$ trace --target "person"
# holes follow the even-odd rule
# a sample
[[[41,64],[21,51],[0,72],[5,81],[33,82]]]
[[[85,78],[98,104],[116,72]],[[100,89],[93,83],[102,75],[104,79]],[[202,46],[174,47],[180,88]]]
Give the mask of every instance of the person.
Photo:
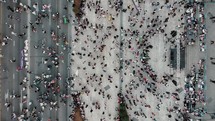
[[[214,57],[210,57],[210,61],[211,60],[215,59]]]
[[[38,46],[36,45],[33,46],[35,47],[33,48],[38,49]]]
[[[11,59],[10,62],[16,62],[16,59]]]
[[[2,42],[2,46],[4,46],[8,44],[8,42]]]
[[[7,69],[4,69],[1,71],[6,72],[7,72]]]
[[[210,79],[210,83],[211,82],[215,84],[215,80]]]
[[[64,6],[64,9],[67,10],[67,6]]]
[[[2,2],[6,3],[6,0],[0,0],[0,2]]]
[[[29,27],[27,25],[23,25],[23,28],[27,29]]]

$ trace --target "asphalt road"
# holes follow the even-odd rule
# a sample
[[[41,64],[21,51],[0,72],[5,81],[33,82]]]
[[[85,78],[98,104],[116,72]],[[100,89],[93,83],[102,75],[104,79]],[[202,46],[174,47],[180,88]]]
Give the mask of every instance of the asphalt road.
[[[70,34],[67,34],[71,31],[67,24],[60,23],[60,18],[61,20],[64,15],[68,16],[68,13],[71,13],[72,9],[62,9],[66,6],[71,6],[67,8],[72,8],[72,5],[66,1],[51,0],[41,1],[32,0],[30,1],[22,0],[18,0],[17,3],[10,2],[4,3],[3,9],[4,11],[3,18],[5,18],[3,21],[3,28],[7,28],[2,33],[3,36],[8,36],[13,40],[8,40],[8,44],[4,46],[2,52],[4,56],[2,60],[2,64],[7,71],[3,72],[2,90],[2,94],[6,94],[2,100],[2,102],[8,101],[12,103],[12,106],[8,108],[2,108],[2,116],[2,120],[8,121],[11,120],[11,115],[13,112],[17,114],[17,116],[21,114],[23,108],[27,108],[32,109],[33,107],[37,107],[36,111],[41,111],[40,105],[38,101],[38,96],[45,92],[47,88],[40,87],[41,92],[35,92],[35,89],[29,86],[34,84],[35,76],[41,76],[43,73],[53,75],[53,80],[59,72],[61,76],[61,80],[56,83],[55,87],[60,86],[60,90],[59,94],[67,94],[67,88],[65,88],[65,83],[69,75],[67,68],[68,66],[68,60],[67,62],[69,52],[68,45],[65,45],[66,49],[62,46],[64,43],[61,38],[59,41],[59,46],[56,45],[56,42],[51,39],[51,30],[55,31],[56,35],[66,34],[66,38],[67,40],[71,38]],[[38,114],[44,120],[49,120],[47,119],[66,121],[71,111],[68,106],[71,101],[65,103],[65,104],[61,102],[61,99],[58,94],[57,96],[51,95],[50,99],[58,102],[59,109],[57,110],[54,109],[50,110],[48,105],[46,109],[45,107],[44,113]],[[41,13],[41,9],[43,4],[49,4],[52,8],[44,12],[49,15],[49,18],[42,18],[42,24],[37,25],[34,23],[37,17],[31,11],[18,13],[8,10],[7,6],[11,6],[11,8],[17,7],[20,2],[24,5],[29,5],[33,11],[37,13]],[[59,68],[52,67],[50,70],[47,70],[47,64],[43,64],[45,59],[49,59],[48,64],[51,64],[51,58],[46,54],[41,53],[48,47],[50,47],[55,49],[57,53],[63,52],[62,56],[59,54],[62,60],[59,61]],[[28,55],[29,65],[27,69],[16,71],[17,67],[19,67],[21,62],[21,52],[24,47],[24,43],[25,39],[29,41],[29,48]],[[23,85],[19,85],[26,76],[29,80],[26,85],[26,90],[22,91]],[[58,20],[53,20],[51,16],[58,11],[60,16]],[[11,34],[11,31],[20,34],[24,32],[26,34],[23,38]],[[21,95],[21,98],[13,99],[9,98],[12,93],[19,95]],[[12,15],[16,18],[20,18],[20,22],[14,19],[8,19],[8,15]],[[36,29],[36,33],[31,30],[30,23],[33,23]],[[27,94],[27,103],[20,103],[24,100],[22,97]],[[14,29],[12,30],[8,28],[9,24],[13,25]],[[16,62],[10,62],[11,58],[16,58]],[[35,10],[32,6],[36,3],[38,4]],[[29,26],[28,29],[24,28],[25,24]],[[57,25],[60,25],[61,29],[57,29]],[[33,102],[31,106],[28,105],[29,102]],[[46,34],[43,33],[42,30],[46,30]],[[2,103],[2,107],[4,106],[5,103]],[[27,73],[27,71],[31,71],[31,73]],[[33,47],[38,45],[38,48]],[[36,120],[32,118],[31,120]],[[44,47],[41,45],[44,44]],[[26,115],[30,115],[29,113]],[[61,61],[64,60],[64,62]]]
[[[5,100],[6,100],[12,103],[12,107],[7,110],[7,108],[2,108],[3,117],[1,118],[4,120],[10,120],[11,114],[12,112],[16,112],[18,114],[20,113],[20,109],[19,102],[20,104],[20,99],[13,99],[15,100],[9,99],[8,95],[13,93],[16,94],[20,94],[20,86],[18,86],[20,81],[21,79],[22,81],[25,72],[21,73],[16,71],[16,68],[19,66],[20,62],[21,52],[21,48],[23,48],[24,44],[23,45],[22,39],[18,38],[18,37],[11,34],[11,30],[7,29],[6,29],[2,32],[3,36],[5,35],[9,36],[12,40],[8,40],[8,44],[7,45],[3,47],[2,51],[3,55],[2,64],[7,71],[3,74],[5,79],[2,81],[2,85],[4,85],[2,88],[2,93],[5,94],[5,98],[1,98],[4,100],[1,102],[5,102]],[[3,21],[3,28],[8,28],[9,23],[10,24],[14,26],[14,30],[12,30],[13,32],[18,33],[21,31],[21,24],[18,24],[23,22],[25,22],[24,21],[20,19],[20,22],[17,21],[13,19],[12,20],[8,18],[8,15],[10,15],[13,13],[6,9],[9,4],[12,8],[13,7],[16,5],[11,3],[6,3],[6,5],[3,5],[4,14],[3,15],[5,19]],[[16,58],[16,62],[12,63],[9,61],[13,58]],[[13,14],[14,18],[21,17],[17,14]],[[1,104],[4,105],[4,103]]]

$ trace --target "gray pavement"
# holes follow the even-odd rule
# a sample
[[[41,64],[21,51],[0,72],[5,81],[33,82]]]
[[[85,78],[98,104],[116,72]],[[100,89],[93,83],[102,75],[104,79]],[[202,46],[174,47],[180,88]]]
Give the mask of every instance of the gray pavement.
[[[20,62],[21,53],[21,49],[23,45],[24,44],[18,41],[23,41],[16,36],[10,34],[12,32],[6,29],[2,34],[5,36],[6,35],[11,36],[9,37],[13,39],[11,41],[10,39],[6,48],[4,45],[3,50],[3,55],[2,64],[7,71],[3,74],[7,77],[9,77],[3,81],[2,93],[11,95],[12,93],[19,94],[20,94],[20,90],[19,86],[17,86],[22,78],[23,74],[16,72],[16,68],[19,66]],[[3,8],[5,14],[3,14],[5,19],[4,19],[2,23],[3,28],[8,28],[8,24],[14,25],[14,30],[12,30],[16,33],[19,33],[20,25],[19,27],[18,21],[13,20],[9,20],[7,15],[11,13],[6,8],[8,4],[6,5],[4,5]],[[8,98],[6,100],[7,100],[12,103],[12,107],[9,110],[9,112],[16,112],[18,115],[20,111],[20,106],[15,104],[20,104],[20,100],[18,99],[12,100]],[[2,112],[4,116],[4,117],[1,118],[4,120],[10,120],[10,116],[11,117],[9,113],[7,113],[7,108],[2,108]],[[15,63],[11,63],[9,60],[13,58],[13,57],[16,58],[16,62]],[[15,16],[14,14],[14,19],[20,16],[16,14]],[[13,7],[14,4],[10,4]],[[3,97],[4,102],[5,102],[5,97],[4,99]],[[4,106],[4,103],[2,105],[2,107]],[[7,24],[5,24],[6,22]]]
[[[215,11],[214,6],[215,8],[215,3],[206,3],[205,5],[206,25],[207,30],[206,43],[206,60],[207,58],[206,65],[206,101],[207,101],[206,105],[206,109],[208,113],[215,113],[215,96],[213,92],[214,92],[214,88],[215,84],[211,82],[210,83],[210,79],[214,80],[215,78],[214,71],[215,65],[213,65],[210,63],[214,60],[210,60],[210,57],[215,57],[215,53],[214,55],[215,50],[215,46],[213,43],[211,46],[211,41],[213,41],[215,40],[214,37],[215,24],[209,19],[209,15],[208,14],[209,12],[214,13]]]
[[[37,107],[37,111],[40,111],[41,109],[38,99],[39,93],[35,93],[35,89],[30,88],[35,79],[35,76],[40,76],[44,72],[48,74],[52,74],[54,77],[58,72],[61,74],[62,80],[59,81],[61,91],[58,93],[61,94],[68,91],[64,88],[66,80],[68,77],[67,71],[67,67],[68,61],[66,60],[68,57],[67,55],[69,51],[68,49],[64,50],[61,44],[63,44],[62,40],[59,42],[61,46],[57,46],[53,40],[51,40],[51,30],[54,30],[59,36],[63,33],[67,34],[69,30],[67,25],[62,25],[59,20],[55,21],[51,17],[53,13],[59,12],[61,20],[63,15],[67,15],[68,10],[62,9],[66,4],[67,6],[67,1],[52,1],[54,0],[46,1],[39,1],[36,9],[33,8],[33,5],[38,1],[27,1],[21,0],[16,3],[10,2],[4,3],[3,11],[5,11],[4,18],[7,18],[3,22],[4,24],[2,24],[4,28],[8,28],[9,24],[13,25],[14,25],[14,32],[18,34],[25,32],[27,34],[22,39],[17,36],[11,35],[11,29],[6,29],[1,35],[9,36],[13,40],[9,40],[7,45],[3,47],[3,53],[4,55],[2,64],[7,70],[7,72],[3,72],[5,77],[5,81],[3,83],[2,93],[5,94],[2,102],[5,102],[7,100],[11,102],[12,106],[8,108],[3,108],[2,114],[5,116],[1,120],[10,120],[11,115],[14,111],[18,117],[21,113],[22,109],[27,108],[32,108],[27,104],[30,102]],[[52,99],[58,101],[59,109],[57,110],[49,110],[49,108],[46,108],[43,114],[39,114],[43,120],[47,120],[50,118],[53,120],[59,119],[65,121],[67,120],[71,110],[67,110],[67,106],[61,103],[60,97],[58,100],[58,96],[51,96]],[[53,68],[49,71],[47,71],[47,65],[44,64],[44,60],[49,57],[46,55],[42,54],[42,51],[46,49],[46,47],[50,47],[55,48],[57,52],[64,52],[62,60],[65,59],[64,63],[60,62],[60,68]],[[18,71],[15,70],[20,66],[21,58],[21,51],[24,47],[24,42],[26,39],[29,43],[29,53],[28,60],[30,64],[26,70],[25,69]],[[48,20],[42,20],[43,25],[37,25],[33,22],[36,20],[36,15],[30,13],[35,10],[37,14],[41,13],[41,9],[43,4],[50,4],[52,8],[51,10],[47,11],[49,18]],[[6,9],[8,5],[15,9],[18,4],[20,2],[24,5],[29,5],[33,11],[24,12],[20,13],[13,13]],[[26,85],[26,90],[22,91],[23,85],[19,85],[26,76],[29,80]],[[9,99],[8,95],[12,95],[12,91],[13,92],[18,95],[22,95],[20,99]],[[31,31],[30,22],[37,28],[37,32]],[[11,20],[6,16],[13,15],[14,19],[19,17],[20,21],[15,20]],[[23,101],[22,96],[27,95],[27,102],[22,104],[21,101]],[[16,58],[16,62],[12,63],[9,61],[13,58]],[[43,87],[41,87],[41,93],[47,90]],[[61,30],[57,29],[57,25],[61,25]],[[25,24],[29,26],[28,29],[24,29]],[[45,42],[45,48],[42,47],[42,42]],[[46,35],[40,30],[46,30]],[[31,71],[31,73],[26,73],[26,71]],[[33,46],[38,46],[38,49],[37,49]],[[35,120],[34,118],[29,120]],[[56,86],[58,86],[58,81]],[[9,111],[11,113],[6,113]],[[4,103],[1,105],[4,106]],[[29,113],[26,115],[30,115]]]

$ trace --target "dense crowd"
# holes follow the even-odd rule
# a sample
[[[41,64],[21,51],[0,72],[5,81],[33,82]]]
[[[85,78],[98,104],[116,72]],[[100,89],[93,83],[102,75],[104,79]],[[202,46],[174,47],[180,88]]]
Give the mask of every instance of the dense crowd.
[[[186,90],[184,104],[186,112],[190,113],[195,116],[202,117],[206,113],[205,109],[205,105],[206,105],[204,92],[205,88],[205,82],[204,78],[205,74],[205,59],[200,59],[197,68],[194,64],[191,69],[191,73],[187,75],[185,82],[185,92]],[[205,42],[207,31],[206,27],[205,26],[204,3],[202,2],[195,1],[189,3],[185,6],[186,8],[186,27],[185,36],[188,41],[187,40],[188,45],[194,45],[198,39],[200,42],[200,51],[205,51]]]
[[[187,75],[185,82],[186,82],[185,87],[185,92],[186,90],[184,103],[185,107],[185,110],[190,113],[191,113],[196,116],[200,116],[198,117],[204,116],[205,112],[205,107],[204,107],[206,103],[205,100],[204,90],[205,90],[204,74],[205,60],[203,59],[201,59],[198,64],[200,66],[196,68],[194,64],[191,70],[191,73]]]

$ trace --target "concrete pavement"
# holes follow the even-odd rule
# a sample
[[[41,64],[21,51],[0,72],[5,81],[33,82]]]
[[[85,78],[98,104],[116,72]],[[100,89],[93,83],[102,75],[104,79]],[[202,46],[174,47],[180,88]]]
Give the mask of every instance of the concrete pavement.
[[[209,15],[208,14],[209,12],[214,13],[215,11],[214,6],[215,8],[215,3],[205,3],[205,10],[206,20],[205,18],[207,32],[206,41],[206,53],[205,51],[206,57],[206,93],[205,91],[206,97],[206,101],[207,101],[206,105],[206,109],[208,113],[215,113],[215,96],[213,92],[214,92],[214,84],[210,82],[210,79],[214,80],[215,79],[214,70],[215,66],[210,63],[214,60],[210,60],[210,57],[215,57],[215,53],[214,55],[215,50],[215,46],[213,43],[211,46],[211,41],[215,41],[214,40],[215,35],[214,37],[215,24],[209,19]]]

